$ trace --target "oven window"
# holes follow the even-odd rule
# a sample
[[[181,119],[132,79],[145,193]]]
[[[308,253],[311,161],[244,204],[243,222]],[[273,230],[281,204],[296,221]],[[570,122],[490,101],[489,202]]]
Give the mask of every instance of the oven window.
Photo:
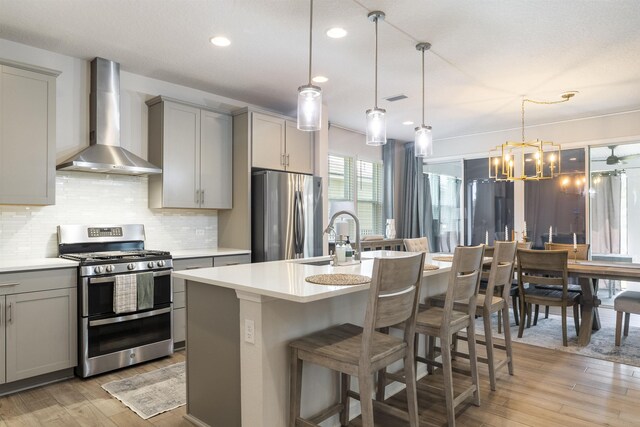
[[[95,326],[89,326],[88,331],[88,347],[89,357],[94,357],[149,344],[165,340],[171,339],[171,312],[135,320],[125,321]]]
[[[90,281],[88,285],[88,315],[92,316],[109,315],[114,314],[113,309],[113,293],[114,281],[95,283]],[[172,298],[171,291],[171,279],[169,274],[162,276],[158,276],[154,278],[154,307],[161,305],[170,303]]]

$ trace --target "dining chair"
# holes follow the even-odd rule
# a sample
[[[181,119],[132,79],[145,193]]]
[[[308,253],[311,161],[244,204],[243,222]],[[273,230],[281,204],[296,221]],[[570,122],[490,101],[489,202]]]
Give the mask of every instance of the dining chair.
[[[428,238],[426,237],[421,237],[417,238],[404,238],[404,244],[405,250],[409,252],[423,252],[428,253],[430,252]]]
[[[442,369],[444,384],[444,390],[437,391],[444,392],[445,396],[448,425],[455,426],[455,408],[469,396],[473,396],[473,402],[476,406],[480,406],[480,400],[475,339],[469,340],[469,353],[471,384],[454,397],[454,392],[451,349],[454,335],[466,328],[467,336],[475,336],[474,322],[476,311],[477,297],[483,262],[484,245],[469,247],[455,247],[451,270],[449,274],[448,286],[443,305],[433,303],[432,299],[420,305],[416,321],[416,334],[426,335],[428,342],[432,343],[436,337],[440,339],[440,351],[442,358],[442,362],[436,362],[433,344],[427,346],[427,357],[416,356],[417,361],[424,363],[429,367],[436,367]],[[463,301],[467,303],[462,312],[454,307],[454,301]],[[418,387],[433,388],[428,385],[419,383]]]
[[[293,427],[301,425],[310,426],[315,425],[336,414],[340,414],[340,424],[345,427],[349,422],[349,398],[359,398],[362,412],[362,426],[373,427],[373,374],[396,361],[403,360],[408,407],[409,423],[412,427],[418,427],[418,414],[414,352],[415,325],[425,254],[421,253],[400,258],[375,258],[366,311],[362,328],[349,323],[335,326],[296,340],[289,344],[291,352],[290,379],[290,410],[289,425]],[[340,402],[308,420],[300,417],[303,361],[341,372]],[[377,331],[398,324],[404,329],[403,337],[397,337]],[[359,394],[350,390],[350,376],[358,376]],[[382,402],[375,401],[376,406],[393,414],[399,411]],[[382,388],[386,384],[377,384]]]
[[[476,300],[476,308],[475,317],[483,317],[485,338],[484,342],[476,339],[476,343],[486,346],[487,358],[479,357],[477,361],[488,365],[491,390],[496,391],[496,370],[506,365],[510,375],[513,375],[513,364],[511,340],[509,321],[509,294],[513,276],[516,251],[516,242],[506,242],[497,242],[496,241],[485,294],[478,294]],[[491,322],[491,316],[495,313],[500,314],[504,329],[504,345],[494,343]],[[495,362],[494,353],[495,347],[506,352],[506,358],[498,363]],[[466,303],[457,301],[454,305],[454,310],[467,311]],[[468,354],[456,351],[457,356],[468,358]],[[493,292],[498,289],[501,293]],[[469,335],[464,339],[469,340]]]
[[[577,251],[574,253],[572,244],[554,243],[545,242],[545,250],[567,250],[569,253],[569,259],[583,260],[587,260],[590,244],[576,244]],[[568,281],[568,290],[582,294],[582,288],[575,278],[569,276]],[[533,321],[533,325],[537,325],[539,310],[539,306],[536,304]],[[549,306],[545,306],[545,318],[548,318],[549,314]],[[536,287],[544,288],[547,286],[545,285],[539,285]]]
[[[576,334],[579,334],[578,311],[580,294],[568,290],[568,277],[567,268],[568,252],[564,250],[537,250],[517,249],[518,269],[518,280],[520,307],[520,320],[518,336],[520,339],[523,335],[526,319],[528,328],[531,323],[531,305],[560,306],[562,313],[562,323],[563,345],[568,347],[567,332],[567,307],[571,305],[573,309]],[[541,288],[537,285],[544,285],[548,288]]]

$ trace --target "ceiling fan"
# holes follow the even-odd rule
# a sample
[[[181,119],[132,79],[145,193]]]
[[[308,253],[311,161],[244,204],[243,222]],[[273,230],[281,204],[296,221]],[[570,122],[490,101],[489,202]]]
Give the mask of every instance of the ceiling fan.
[[[628,160],[640,157],[640,154],[633,154],[622,156],[617,156],[614,151],[617,146],[616,145],[608,146],[612,153],[605,159],[599,160],[594,160],[597,162],[606,162],[607,165],[614,165],[618,164],[623,163]]]

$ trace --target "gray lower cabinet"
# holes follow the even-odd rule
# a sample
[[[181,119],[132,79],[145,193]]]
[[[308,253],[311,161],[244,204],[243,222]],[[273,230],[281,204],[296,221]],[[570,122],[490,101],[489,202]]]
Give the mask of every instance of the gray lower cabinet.
[[[173,291],[173,331],[174,349],[183,348],[186,344],[186,299],[185,280],[172,277]],[[250,263],[251,259],[250,254],[242,254],[240,255],[230,255],[210,257],[204,257],[173,260],[174,271],[178,271],[220,266]]]
[[[0,383],[8,383],[77,366],[77,305],[76,268],[72,269],[46,270],[0,274],[0,321]]]
[[[55,165],[56,150],[55,146],[56,128],[56,77],[59,73],[52,70],[48,70],[0,60],[0,204],[43,205],[51,205],[55,203]]]

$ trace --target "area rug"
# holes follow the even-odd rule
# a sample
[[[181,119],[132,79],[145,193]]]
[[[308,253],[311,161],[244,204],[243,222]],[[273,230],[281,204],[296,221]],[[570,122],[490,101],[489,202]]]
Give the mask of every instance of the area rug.
[[[622,344],[619,348],[615,346],[615,325],[603,322],[601,329],[592,333],[590,344],[586,346],[579,346],[572,318],[568,317],[568,347],[562,346],[562,321],[560,316],[551,315],[546,319],[541,315],[536,326],[524,329],[522,338],[517,337],[519,327],[512,324],[510,329],[512,341],[542,347],[604,360],[636,366],[640,366],[640,328],[629,326],[629,337],[623,337]],[[484,335],[484,323],[479,317],[476,321],[476,334]],[[492,321],[494,337],[504,339],[504,334],[497,334],[497,316],[493,316]]]
[[[121,380],[113,381],[105,384],[101,387],[120,401],[145,420],[159,414],[176,408],[186,404],[186,385],[185,362],[176,364]]]

